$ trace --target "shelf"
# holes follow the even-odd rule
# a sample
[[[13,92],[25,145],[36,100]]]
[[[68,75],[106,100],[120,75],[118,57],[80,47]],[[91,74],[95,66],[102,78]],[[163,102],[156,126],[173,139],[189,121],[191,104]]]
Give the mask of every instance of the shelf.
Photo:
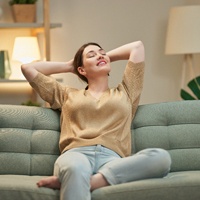
[[[28,83],[28,81],[24,79],[0,79],[0,83]],[[61,78],[55,78],[56,80],[57,81],[61,83],[63,82],[63,79]]]
[[[43,0],[43,22],[29,23],[8,22],[0,22],[0,28],[1,30],[6,29],[14,30],[19,29],[29,29],[30,31],[30,35],[33,36],[37,36],[41,33],[43,33],[44,37],[44,52],[46,60],[48,61],[52,60],[50,58],[50,46],[50,29],[62,27],[62,24],[60,23],[51,23],[49,19],[50,14],[49,5],[49,1],[51,0]]]
[[[17,79],[0,79],[0,83],[23,83],[27,82],[27,80]]]
[[[10,31],[14,31],[18,29],[29,29],[30,31],[31,32],[26,34],[33,36],[38,36],[41,32],[44,36],[44,37],[42,41],[44,45],[43,50],[44,48],[44,56],[48,62],[49,60],[50,62],[50,46],[51,48],[50,41],[50,29],[58,28],[62,27],[62,23],[51,23],[49,19],[49,14],[50,16],[49,9],[49,1],[51,0],[43,0],[43,22],[29,23],[6,22],[0,22],[0,31],[5,30],[9,32]],[[28,85],[29,85],[29,89],[31,88],[31,101],[37,101],[37,95],[33,88],[32,89],[29,84],[27,80],[23,79],[0,79],[0,93],[10,93],[10,89],[8,92],[6,88],[14,88],[12,91],[13,94],[19,92],[19,88],[23,88]],[[60,78],[55,80],[61,83],[63,82],[62,78]],[[8,36],[9,38],[9,33]]]
[[[0,23],[0,28],[5,29],[13,29],[18,28],[16,29],[21,28],[29,28],[27,29],[34,28],[32,29],[37,28],[44,28],[44,23]],[[60,23],[50,23],[50,27],[51,29],[53,28],[57,28],[62,27],[62,24]]]

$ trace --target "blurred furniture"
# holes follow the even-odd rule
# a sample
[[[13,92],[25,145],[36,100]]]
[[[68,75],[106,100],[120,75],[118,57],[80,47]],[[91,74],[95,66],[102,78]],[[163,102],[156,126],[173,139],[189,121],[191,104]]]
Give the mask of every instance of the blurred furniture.
[[[49,0],[42,0],[43,2],[43,22],[27,23],[10,23],[0,22],[0,31],[3,30],[26,30],[31,34],[28,36],[38,37],[38,35],[42,35],[40,42],[42,42],[43,43],[39,46],[42,47],[42,59],[49,61],[51,60],[51,56],[50,53],[51,49],[50,36],[51,29],[55,28],[59,28],[63,25],[59,23],[50,23],[50,13]],[[1,92],[4,91],[4,88],[10,87],[12,84],[14,89],[15,85],[19,85],[18,91],[31,91],[31,100],[35,101],[36,99],[36,95],[33,90],[29,87],[29,89],[24,89],[25,84],[24,82],[26,81],[22,80],[12,80],[0,79],[0,96],[5,94]],[[22,79],[21,75],[16,75],[20,78],[16,78],[18,79]],[[13,100],[13,104],[15,103]],[[6,36],[9,37],[9,36],[10,35]],[[6,86],[6,87],[3,86],[7,85]],[[20,73],[20,68],[19,71]],[[9,92],[8,90],[7,93]],[[14,92],[13,95],[15,94]]]
[[[37,102],[37,95],[33,88],[32,88],[26,80],[22,80],[18,79],[19,80],[5,79],[0,79],[0,92],[1,100],[0,98],[1,104],[8,104],[8,102],[1,99],[5,99],[3,97],[11,98],[12,104],[16,104],[16,100],[16,96],[21,96],[22,94],[26,94],[27,98],[33,102]],[[21,104],[22,102],[18,103],[17,104]]]
[[[44,47],[45,53],[45,57],[48,62],[50,59],[50,52],[51,48],[50,41],[50,29],[59,27],[63,26],[59,23],[50,23],[50,19],[49,0],[43,0],[43,23],[37,23],[39,22],[33,23],[0,23],[0,29],[26,29],[30,30],[31,34],[31,36],[37,36],[38,33],[44,33],[44,43],[45,49]]]

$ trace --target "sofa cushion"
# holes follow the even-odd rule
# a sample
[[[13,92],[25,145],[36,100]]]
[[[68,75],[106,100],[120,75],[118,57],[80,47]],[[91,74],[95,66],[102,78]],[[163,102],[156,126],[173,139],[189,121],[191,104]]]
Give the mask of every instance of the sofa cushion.
[[[60,112],[54,111],[48,108],[22,106],[8,105],[0,105],[0,160],[2,161],[0,165],[0,174],[11,174],[34,175],[52,175],[55,161],[60,154],[58,145],[59,141],[60,131]]]
[[[136,152],[146,148],[162,148],[168,150],[170,154],[172,159],[172,163],[171,170],[172,172],[188,170],[200,170],[200,151],[200,100],[194,101],[184,101],[170,102],[155,104],[143,105],[138,108],[135,118],[132,124],[132,132],[133,144],[132,142],[133,151]]]
[[[183,200],[181,199],[195,200],[200,199],[200,175],[199,171],[192,171],[188,172],[177,172],[171,173],[166,177],[162,179],[151,179],[138,181],[111,186],[106,187],[95,190],[92,194],[92,200],[122,200],[153,200],[158,199],[167,200]]]
[[[15,175],[0,175],[0,199],[5,200],[9,200],[14,199],[18,200],[22,199],[41,200],[59,200],[59,190],[55,190],[47,188],[41,187],[43,188],[38,188],[36,184],[41,178],[45,178],[42,176],[33,176]]]

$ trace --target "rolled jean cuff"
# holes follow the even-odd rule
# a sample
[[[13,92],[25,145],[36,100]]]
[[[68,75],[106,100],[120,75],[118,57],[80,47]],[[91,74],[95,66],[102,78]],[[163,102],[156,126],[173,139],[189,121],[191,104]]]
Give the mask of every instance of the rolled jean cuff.
[[[104,168],[104,169],[97,171],[101,174],[102,174],[107,181],[110,185],[114,185],[118,184],[118,183],[114,175],[111,170],[107,169],[109,168]]]

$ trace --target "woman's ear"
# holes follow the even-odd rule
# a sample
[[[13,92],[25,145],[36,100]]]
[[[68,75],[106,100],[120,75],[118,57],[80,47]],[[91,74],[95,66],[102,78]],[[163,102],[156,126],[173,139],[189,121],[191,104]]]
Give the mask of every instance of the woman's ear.
[[[77,69],[80,74],[84,76],[85,76],[86,73],[84,67],[80,66],[82,67],[78,67]]]

